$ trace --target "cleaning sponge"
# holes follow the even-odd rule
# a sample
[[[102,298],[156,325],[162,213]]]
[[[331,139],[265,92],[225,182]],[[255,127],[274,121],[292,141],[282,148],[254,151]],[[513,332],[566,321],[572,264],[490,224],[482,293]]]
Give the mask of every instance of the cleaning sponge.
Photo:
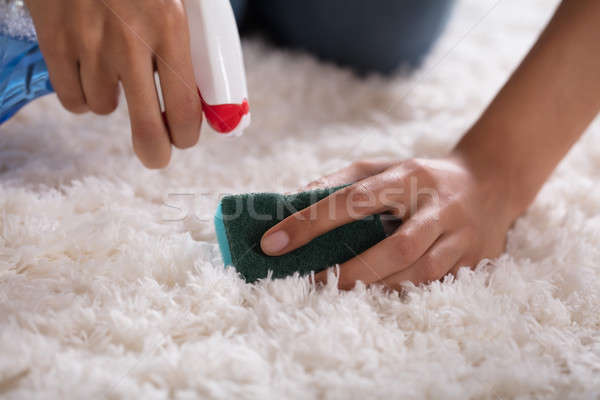
[[[272,278],[281,278],[297,272],[303,275],[313,271],[318,272],[330,266],[346,261],[386,238],[380,217],[376,215],[341,226],[313,240],[306,245],[282,256],[268,256],[261,251],[260,242],[262,235],[270,228],[288,216],[318,201],[342,187],[329,189],[324,189],[288,195],[272,193],[255,193],[227,196],[222,199],[215,216],[215,226],[219,245],[225,265],[233,265],[247,282],[253,282],[267,276],[269,270],[273,272]]]

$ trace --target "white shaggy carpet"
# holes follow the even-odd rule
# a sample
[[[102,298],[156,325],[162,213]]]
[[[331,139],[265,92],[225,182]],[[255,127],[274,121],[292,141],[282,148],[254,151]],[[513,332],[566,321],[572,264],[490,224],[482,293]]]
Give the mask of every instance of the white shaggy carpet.
[[[318,62],[309,56],[275,50],[254,39],[245,44],[254,123],[243,138],[231,141],[205,134],[195,149],[176,153],[169,168],[161,172],[145,170],[132,155],[125,106],[109,118],[68,115],[52,96],[33,104],[0,129],[0,395],[9,398],[142,398],[146,399],[233,398],[396,398],[419,399],[600,398],[600,185],[600,124],[594,124],[546,185],[533,206],[511,231],[506,255],[474,272],[463,270],[458,279],[419,288],[410,286],[405,298],[362,287],[342,294],[331,285],[317,290],[300,277],[248,286],[220,263],[211,218],[219,192],[287,191],[359,158],[440,155],[447,151],[476,117],[521,58],[553,11],[555,0],[493,1],[461,1],[442,41],[419,74],[403,78],[358,80],[345,70]]]

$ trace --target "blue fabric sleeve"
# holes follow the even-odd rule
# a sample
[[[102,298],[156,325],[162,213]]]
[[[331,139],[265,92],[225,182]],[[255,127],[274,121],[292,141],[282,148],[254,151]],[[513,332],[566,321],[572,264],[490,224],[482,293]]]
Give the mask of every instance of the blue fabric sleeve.
[[[0,124],[6,121],[25,105],[37,98],[53,92],[50,82],[47,68],[37,43],[27,39],[13,37],[0,33]]]

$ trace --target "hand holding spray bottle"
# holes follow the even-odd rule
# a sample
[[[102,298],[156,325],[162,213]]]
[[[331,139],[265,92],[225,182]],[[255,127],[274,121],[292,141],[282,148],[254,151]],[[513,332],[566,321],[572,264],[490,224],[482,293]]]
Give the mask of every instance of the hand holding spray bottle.
[[[220,134],[231,136],[239,136],[250,123],[250,116],[245,73],[240,41],[234,15],[229,2],[224,0],[183,0],[187,15],[190,35],[191,55],[195,73],[195,79],[201,98],[205,120],[213,130]],[[53,91],[46,66],[33,33],[28,35],[14,28],[5,15],[5,20],[0,19],[0,124],[12,117],[18,110],[30,102]],[[24,7],[16,3],[5,7]]]

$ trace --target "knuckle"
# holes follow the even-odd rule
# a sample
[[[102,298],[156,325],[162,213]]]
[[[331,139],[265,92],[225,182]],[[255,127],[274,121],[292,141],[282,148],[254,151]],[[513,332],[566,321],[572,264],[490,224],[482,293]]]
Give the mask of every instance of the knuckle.
[[[66,43],[60,40],[56,45],[50,46],[48,48],[44,48],[44,57],[48,60],[63,60],[67,59],[71,55],[71,51]]]
[[[52,59],[56,59],[63,60],[70,56],[73,52],[72,40],[69,36],[63,33],[59,34],[47,35],[41,34],[38,32],[40,46],[45,59],[49,60]],[[43,39],[53,37],[51,42]]]
[[[302,237],[321,234],[320,233],[325,230],[324,218],[318,215],[318,210],[314,207],[308,207],[292,215],[291,220],[296,221],[294,224],[295,234]]]
[[[351,164],[356,172],[368,175],[374,175],[390,167],[395,163],[378,158],[373,159],[367,159],[359,160]]]
[[[406,161],[403,163],[404,167],[411,171],[412,175],[415,176],[426,177],[432,174],[429,168],[422,160],[418,159],[412,159]]]
[[[353,187],[352,193],[358,196],[361,196],[368,195],[371,191],[370,185],[366,182],[361,182],[359,183]]]
[[[348,187],[345,197],[345,204],[343,205],[349,214],[354,218],[361,218],[369,214],[369,210],[376,205],[376,199],[369,183],[367,182],[360,182],[352,186]]]
[[[96,34],[90,33],[86,30],[82,30],[82,35],[83,35],[80,39],[77,47],[79,54],[85,58],[97,59],[99,55],[100,51],[101,41],[101,37],[98,37]]]
[[[140,35],[148,29],[148,22],[147,11],[143,12],[132,12],[126,13],[120,17],[116,15],[111,16],[110,26],[121,35],[127,37],[136,37],[136,35]]]
[[[413,171],[418,170],[421,166],[418,160],[416,159],[406,159],[408,160],[404,160],[402,163],[403,168]]]
[[[131,32],[124,32],[123,34],[121,43],[122,49],[119,53],[119,55],[125,63],[126,66],[135,65],[140,54],[144,50],[138,38]]]
[[[143,41],[149,42],[149,38],[145,37],[143,30],[145,25],[136,18],[135,18],[130,22],[118,24],[115,29],[116,33],[115,34],[119,39],[118,43],[116,43],[115,50],[119,53],[118,56],[123,58],[125,62],[130,62],[138,57],[139,53],[144,49]]]
[[[372,197],[372,190],[370,185],[366,182],[360,182],[350,188],[349,197],[352,201],[359,202],[364,202],[370,200]]]
[[[295,242],[303,245],[309,242],[314,238],[319,236],[327,232],[327,228],[325,220],[317,217],[315,212],[314,214],[309,207],[306,209],[292,215],[288,218],[285,230],[293,237]]]
[[[164,1],[160,8],[160,15],[158,19],[162,24],[164,28],[169,29],[177,29],[182,28],[185,17],[185,13],[181,2],[169,0],[170,1]]]

